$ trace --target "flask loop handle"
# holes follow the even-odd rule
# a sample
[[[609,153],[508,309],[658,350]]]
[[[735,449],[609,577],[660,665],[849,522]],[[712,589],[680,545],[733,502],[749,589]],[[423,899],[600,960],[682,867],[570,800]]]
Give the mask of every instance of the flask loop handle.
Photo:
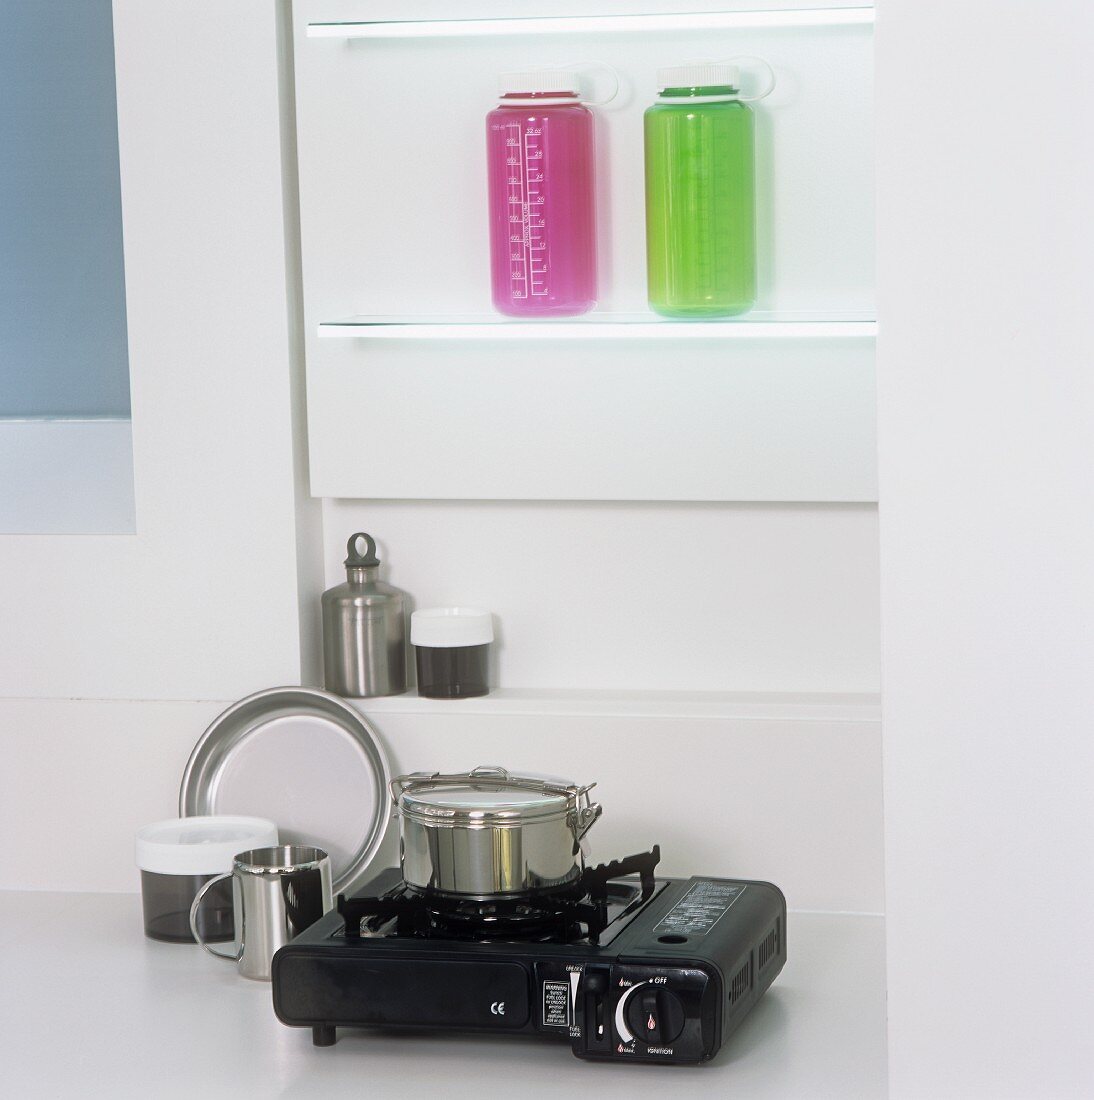
[[[350,536],[347,545],[347,557],[343,564],[348,568],[357,568],[375,566],[379,564],[379,560],[376,555],[376,547],[374,539],[368,534],[364,532],[358,532]],[[366,550],[363,556],[358,549],[359,540],[364,540]]]

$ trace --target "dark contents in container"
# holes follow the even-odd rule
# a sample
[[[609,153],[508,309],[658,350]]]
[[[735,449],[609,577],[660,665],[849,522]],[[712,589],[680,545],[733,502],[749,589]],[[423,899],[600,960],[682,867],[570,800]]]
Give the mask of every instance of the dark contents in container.
[[[142,870],[141,875],[145,934],[153,939],[174,943],[194,943],[189,921],[191,904],[202,885],[215,876],[210,874],[198,875],[161,874]],[[207,942],[224,942],[234,939],[232,879],[226,878],[210,889],[197,915],[198,931]]]
[[[431,698],[455,698],[480,696],[488,694],[488,665],[490,644],[455,647],[439,647],[415,646],[417,675],[419,695]]]

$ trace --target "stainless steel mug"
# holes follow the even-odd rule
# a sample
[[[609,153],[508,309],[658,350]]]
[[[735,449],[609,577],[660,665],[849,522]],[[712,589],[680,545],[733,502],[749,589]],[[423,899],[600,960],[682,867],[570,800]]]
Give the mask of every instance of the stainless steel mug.
[[[244,851],[234,857],[232,870],[207,881],[194,898],[190,911],[190,927],[196,941],[210,954],[237,962],[240,974],[250,979],[270,980],[273,954],[333,907],[330,859],[323,850],[308,846],[279,846]],[[218,882],[231,877],[238,948],[231,954],[216,950],[203,940],[198,930],[198,912],[205,894]]]

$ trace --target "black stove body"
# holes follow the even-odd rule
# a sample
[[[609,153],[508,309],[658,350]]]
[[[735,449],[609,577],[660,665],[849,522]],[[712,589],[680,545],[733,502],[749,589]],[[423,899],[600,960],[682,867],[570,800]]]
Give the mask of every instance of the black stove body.
[[[398,870],[384,871],[363,894],[347,900],[275,954],[272,978],[274,1009],[283,1024],[312,1028],[316,1045],[333,1044],[337,1027],[424,1028],[534,1034],[568,1040],[577,1057],[628,1062],[695,1064],[712,1058],[778,974],[786,961],[786,907],[782,893],[770,883],[712,878],[660,879],[653,875],[659,851],[587,871],[577,890],[502,906],[422,897],[403,885]],[[640,870],[637,882],[623,876]]]

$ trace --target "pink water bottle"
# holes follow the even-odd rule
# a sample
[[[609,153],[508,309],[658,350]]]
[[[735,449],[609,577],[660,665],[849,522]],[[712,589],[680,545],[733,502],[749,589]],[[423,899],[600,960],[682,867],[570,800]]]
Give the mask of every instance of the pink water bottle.
[[[571,316],[586,312],[595,305],[597,295],[593,115],[579,100],[576,74],[560,69],[501,74],[499,79],[500,105],[487,115],[487,140],[492,288],[493,303],[500,312],[519,317]]]

